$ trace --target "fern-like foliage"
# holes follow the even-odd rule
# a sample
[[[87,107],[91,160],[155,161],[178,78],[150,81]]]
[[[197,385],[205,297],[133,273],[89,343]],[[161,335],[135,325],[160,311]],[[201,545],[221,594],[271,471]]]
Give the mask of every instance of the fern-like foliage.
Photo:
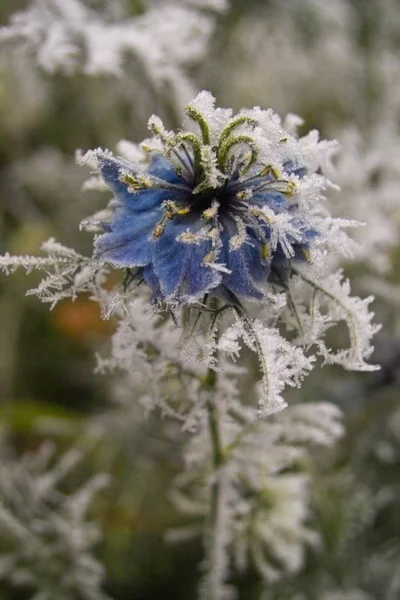
[[[2,553],[0,557],[0,580],[24,591],[31,600],[74,600],[78,597],[84,600],[105,600],[109,597],[101,590],[105,570],[93,555],[93,546],[101,539],[98,525],[87,516],[94,495],[108,483],[108,477],[100,474],[91,477],[83,485],[69,496],[62,491],[63,478],[83,459],[82,452],[77,449],[68,450],[60,459],[54,460],[55,449],[51,443],[44,443],[36,453],[25,454],[18,459],[2,448],[2,463],[0,469],[0,529],[2,541]]]

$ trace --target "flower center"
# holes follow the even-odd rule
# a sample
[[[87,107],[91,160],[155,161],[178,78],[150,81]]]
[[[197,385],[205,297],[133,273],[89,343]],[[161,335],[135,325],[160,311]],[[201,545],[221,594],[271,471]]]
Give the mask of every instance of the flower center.
[[[227,185],[225,184],[219,188],[213,189],[209,188],[197,194],[192,193],[190,201],[190,211],[199,214],[207,216],[212,216],[213,210],[213,206],[217,203],[219,206],[219,212],[226,212],[227,209],[232,206],[235,196],[227,191]]]

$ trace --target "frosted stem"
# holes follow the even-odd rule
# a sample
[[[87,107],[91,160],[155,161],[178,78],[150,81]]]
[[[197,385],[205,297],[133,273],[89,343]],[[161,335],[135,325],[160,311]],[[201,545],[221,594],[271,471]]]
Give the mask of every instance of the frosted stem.
[[[224,524],[226,480],[227,475],[223,469],[224,457],[224,452],[221,433],[221,421],[220,407],[216,400],[217,372],[209,367],[204,384],[209,393],[206,405],[207,409],[214,477],[212,483],[208,533],[208,537],[206,545],[206,560],[207,570],[205,584],[202,591],[202,598],[209,600],[221,600],[221,591],[224,587],[224,580],[226,573],[226,553],[224,541]],[[212,308],[217,308],[215,304]]]
[[[216,470],[222,465],[224,458],[221,436],[218,409],[216,405],[214,396],[211,392],[207,403],[208,418],[209,424],[213,458],[213,465]],[[214,370],[209,369],[206,377],[205,386],[212,392],[215,389],[217,374]]]

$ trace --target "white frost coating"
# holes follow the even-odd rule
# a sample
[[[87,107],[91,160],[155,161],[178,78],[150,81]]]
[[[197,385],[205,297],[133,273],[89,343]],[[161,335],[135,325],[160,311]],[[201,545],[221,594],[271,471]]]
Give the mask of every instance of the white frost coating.
[[[247,210],[252,220],[249,225],[238,215],[233,218],[237,230],[229,239],[229,252],[238,252],[248,242],[247,227],[268,224],[270,231],[266,257],[280,249],[289,260],[295,256],[295,244],[303,239],[305,223],[317,233],[310,237],[309,247],[300,266],[295,262],[292,268],[298,270],[298,277],[291,277],[288,286],[285,310],[275,310],[268,299],[275,290],[264,281],[263,287],[264,299],[263,322],[254,319],[251,310],[245,320],[240,316],[234,330],[222,337],[219,348],[232,357],[237,356],[240,340],[258,354],[262,373],[260,411],[273,412],[286,406],[281,394],[286,385],[298,385],[313,365],[315,353],[322,355],[326,363],[337,363],[348,369],[371,370],[377,368],[366,363],[372,352],[371,339],[379,328],[371,323],[373,315],[367,311],[372,298],[364,300],[351,297],[349,283],[342,280],[341,273],[331,274],[328,260],[334,253],[350,256],[354,244],[343,229],[359,225],[353,220],[332,218],[322,204],[324,191],[331,183],[321,173],[285,176],[284,165],[290,163],[297,167],[321,165],[334,146],[321,140],[315,131],[301,139],[284,130],[280,118],[272,110],[245,110],[232,117],[232,110],[216,108],[213,96],[204,90],[187,106],[187,115],[193,115],[202,136],[208,137],[200,147],[199,158],[206,179],[197,186],[218,187],[226,176],[217,165],[214,141],[224,144],[232,132],[256,151],[257,166],[252,167],[257,173],[265,160],[273,175],[268,189],[284,192],[299,212],[285,211],[252,204],[252,198],[244,194],[242,210]],[[1,266],[8,271],[20,265],[27,269],[46,267],[49,276],[32,293],[53,304],[65,297],[74,297],[81,291],[91,291],[92,297],[103,303],[103,314],[108,315],[130,296],[118,290],[111,293],[101,288],[95,280],[105,267],[51,242],[42,248],[55,260],[3,257]],[[222,245],[221,228],[217,222],[220,206],[215,198],[201,216],[201,227],[194,231],[189,228],[176,238],[181,243],[198,245],[210,238],[212,248],[198,267],[213,270],[216,285],[223,274],[231,272],[220,258]],[[137,159],[135,165],[126,159],[118,159],[122,174],[134,172],[139,182],[138,162],[146,179],[146,153],[139,147],[125,140],[119,144],[119,151],[127,157]],[[167,130],[158,117],[152,117],[148,123],[155,138],[146,141],[152,146],[154,139],[158,144],[158,152],[165,151],[166,155],[179,143],[179,135]],[[347,325],[350,336],[350,348],[334,352],[326,346],[325,332],[343,319]],[[199,352],[207,365],[217,368],[217,326],[205,335],[205,344],[198,343]],[[112,219],[115,204],[111,203],[108,208],[82,223],[83,227],[96,231]],[[80,157],[81,164],[93,164],[104,158],[115,160],[111,152],[99,148]],[[83,286],[69,285],[83,267],[92,269],[93,275]],[[296,345],[284,338],[275,326],[282,322],[297,334]],[[240,143],[232,146],[240,157],[244,151]],[[193,353],[196,345],[193,340],[191,346]],[[180,308],[171,304],[173,311]]]
[[[260,208],[261,215],[270,226],[271,234],[269,242],[273,251],[275,251],[279,243],[287,259],[292,257],[296,254],[292,245],[302,240],[302,231],[294,221],[293,223],[293,217],[287,213],[281,213],[275,214],[273,210],[267,207]]]
[[[205,118],[209,126],[210,136],[210,145],[212,146],[217,143],[220,135],[222,131],[232,117],[233,111],[230,109],[215,108],[215,99],[209,91],[201,91],[193,100],[189,102],[188,107],[192,108],[200,112]]]
[[[331,145],[321,146],[319,156],[312,149],[318,133],[313,132],[303,139],[303,152],[342,188],[341,194],[329,193],[327,206],[334,216],[365,222],[365,229],[354,232],[356,256],[379,274],[389,272],[392,260],[392,252],[399,240],[399,204],[398,185],[400,170],[398,142],[399,87],[398,34],[398,5],[391,0],[382,1],[376,14],[375,32],[369,41],[373,61],[366,66],[365,59],[366,48],[355,41],[354,31],[360,24],[360,16],[351,3],[345,0],[333,0],[328,3],[311,0],[286,1],[284,11],[279,0],[272,0],[264,10],[247,13],[238,23],[225,50],[224,61],[235,65],[235,78],[230,77],[229,71],[222,70],[220,88],[226,98],[238,105],[260,98],[267,88],[270,105],[283,112],[296,110],[301,115],[304,110],[323,115],[324,127],[339,139],[341,148],[332,167],[330,163],[338,148]],[[313,27],[306,40],[300,32],[299,21],[305,14]],[[287,130],[293,135],[301,121],[291,114],[284,123]],[[366,93],[365,77],[375,84],[376,94]],[[355,60],[348,61],[350,54]],[[312,90],[308,83],[313,80]]]
[[[16,588],[29,586],[33,599],[54,600],[54,595],[70,600],[78,596],[85,600],[110,600],[101,589],[105,573],[103,566],[92,556],[92,548],[100,539],[100,530],[96,523],[88,519],[87,513],[95,494],[109,484],[109,477],[101,474],[93,476],[74,492],[69,495],[63,493],[60,483],[84,458],[82,452],[72,448],[54,463],[55,448],[49,443],[41,446],[37,452],[22,455],[18,460],[2,447],[0,474],[0,530],[9,550],[0,558],[0,580]],[[53,561],[51,569],[43,568],[49,560]]]
[[[331,445],[342,435],[341,414],[337,408],[325,403],[318,403],[292,407],[269,418],[259,419],[241,403],[237,388],[232,387],[232,376],[223,374],[217,390],[219,402],[231,416],[223,422],[223,440],[226,456],[226,466],[215,474],[223,484],[226,494],[221,521],[230,528],[230,543],[233,553],[233,565],[243,572],[252,564],[267,582],[274,582],[296,572],[303,565],[305,548],[319,544],[318,534],[306,524],[309,515],[310,475],[304,466],[312,449],[319,444]],[[173,502],[198,521],[200,514],[207,515],[209,489],[206,481],[213,472],[208,439],[208,428],[197,430],[188,443],[186,454],[186,470],[176,478],[175,487],[171,496]],[[217,562],[214,577],[227,568],[222,557],[216,557]],[[286,472],[295,465],[301,469],[295,474]],[[200,535],[200,531],[192,527],[190,531],[191,535]],[[225,531],[220,541],[229,540]],[[172,532],[172,538],[180,535],[178,530]],[[182,535],[188,532],[183,528]]]
[[[116,0],[107,7],[104,14],[92,8],[87,0],[32,0],[28,8],[13,15],[9,26],[0,29],[0,41],[19,42],[32,54],[40,67],[50,73],[61,71],[68,74],[80,71],[90,75],[111,75],[122,76],[125,68],[124,63],[127,56],[131,56],[144,67],[154,86],[158,89],[170,84],[174,90],[178,104],[182,104],[194,92],[185,72],[186,68],[201,60],[207,51],[207,43],[213,31],[215,15],[225,10],[227,3],[216,0],[210,0],[206,3],[185,1],[176,2],[170,1],[160,4],[149,2],[146,13],[135,16],[126,15],[122,3]]]
[[[204,145],[201,150],[201,161],[206,174],[206,181],[209,186],[213,187],[217,187],[220,183],[225,177],[223,173],[218,169],[215,154],[213,153],[210,145]]]
[[[381,326],[371,323],[375,313],[369,312],[369,306],[373,300],[373,296],[363,299],[350,296],[351,289],[349,280],[343,279],[343,273],[339,271],[319,281],[312,281],[305,277],[305,281],[313,286],[316,292],[309,332],[314,330],[314,337],[319,347],[319,351],[324,358],[326,364],[332,363],[339,364],[349,370],[372,371],[380,367],[366,363],[373,351],[371,344],[371,339],[379,330]],[[317,339],[315,335],[315,328],[322,332],[321,323],[335,323],[344,320],[348,329],[350,340],[350,348],[334,352],[326,347],[323,336]],[[327,313],[329,321],[321,310],[321,306],[327,307]]]
[[[398,185],[400,174],[400,162],[398,150],[398,137],[396,127],[392,122],[383,122],[377,124],[366,140],[357,129],[346,130],[341,136],[342,150],[338,157],[336,178],[342,189],[341,194],[335,194],[330,203],[334,215],[359,220],[364,223],[364,228],[355,232],[354,238],[358,242],[355,252],[356,257],[367,263],[378,273],[388,272],[391,262],[391,252],[398,242],[400,228],[398,219],[399,203]]]
[[[242,339],[247,346],[258,355],[262,374],[262,381],[259,385],[260,389],[259,400],[259,410],[262,417],[279,411],[286,407],[286,403],[281,394],[286,386],[299,387],[303,379],[312,368],[315,358],[306,356],[301,349],[290,343],[281,336],[278,330],[264,327],[262,323],[256,320],[250,325],[239,321],[228,329],[223,336],[219,345],[220,350],[225,350],[227,354],[237,357],[240,347],[239,340]]]

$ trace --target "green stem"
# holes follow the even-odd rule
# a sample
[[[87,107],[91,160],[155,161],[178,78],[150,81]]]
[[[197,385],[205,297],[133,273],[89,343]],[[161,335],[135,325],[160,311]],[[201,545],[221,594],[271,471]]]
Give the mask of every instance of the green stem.
[[[217,381],[217,372],[213,369],[209,367],[204,382],[204,386],[209,393],[208,395],[207,404],[208,417],[213,457],[213,465],[215,469],[218,469],[221,465],[223,461],[223,446],[221,436],[219,420],[218,408],[215,401],[215,392]],[[211,322],[211,327],[215,328],[215,321],[218,317],[218,301],[214,296],[210,301],[210,308],[214,313],[214,317]]]
[[[212,483],[211,496],[211,502],[209,518],[209,537],[207,551],[207,562],[208,566],[207,589],[204,597],[208,600],[219,600],[218,591],[220,585],[218,567],[217,563],[219,555],[219,530],[223,527],[221,505],[222,505],[223,483],[220,470],[225,460],[221,431],[220,416],[219,408],[215,397],[215,393],[217,382],[217,373],[214,369],[209,368],[204,381],[204,386],[208,393],[206,405],[208,414],[208,424],[210,433],[211,451],[213,463],[213,471],[216,477]],[[213,304],[212,307],[217,311],[216,299],[212,299]]]
[[[205,379],[204,386],[210,393],[206,404],[208,413],[208,420],[212,447],[213,461],[213,466],[216,470],[220,467],[224,460],[224,455],[220,429],[218,409],[215,402],[215,399],[212,394],[215,389],[217,381],[217,374],[215,370],[209,368]]]

